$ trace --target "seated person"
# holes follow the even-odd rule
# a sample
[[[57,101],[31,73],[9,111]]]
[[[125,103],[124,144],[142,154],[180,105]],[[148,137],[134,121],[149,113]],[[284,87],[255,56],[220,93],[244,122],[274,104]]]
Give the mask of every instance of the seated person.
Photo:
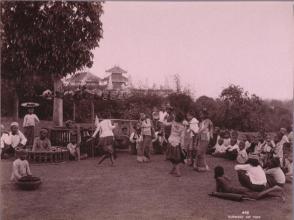
[[[232,137],[231,142],[227,149],[226,150],[226,158],[230,160],[236,160],[236,159],[238,155],[239,148],[237,144],[237,139],[233,138]]]
[[[47,138],[48,134],[48,130],[46,128],[42,128],[40,131],[40,136],[35,138],[34,141],[32,151],[49,151],[51,147],[51,143],[48,137]]]
[[[137,153],[137,142],[138,142],[141,135],[141,131],[140,124],[138,123],[133,127],[134,131],[131,134],[129,139],[131,143],[131,154],[132,154],[136,155]]]
[[[67,148],[68,149],[70,153],[69,158],[71,160],[78,160],[79,162],[80,158],[80,143],[77,143],[77,133],[73,131],[71,133],[70,139],[70,143],[68,143]]]
[[[32,174],[30,170],[29,164],[27,160],[26,159],[26,153],[24,152],[20,152],[19,156],[13,163],[12,170],[11,181],[16,181],[25,176],[31,176]]]
[[[249,149],[251,145],[252,141],[251,136],[247,134],[244,141],[245,141],[245,146],[246,152],[248,148]]]
[[[254,153],[256,146],[257,148],[258,142],[258,138],[255,136],[254,135],[251,139],[249,148],[247,143],[247,148],[246,149],[247,153]]]
[[[280,158],[280,162],[282,162],[283,156],[284,155],[283,152],[283,144],[282,137],[283,137],[281,133],[277,133],[275,136],[274,141],[275,145],[273,151],[273,156],[276,157]]]
[[[245,147],[245,143],[242,141],[240,141],[239,145],[239,149],[237,159],[236,157],[237,163],[241,164],[245,164],[246,163],[248,159],[248,155]]]
[[[26,145],[27,141],[26,137],[24,135],[20,130],[19,132],[19,125],[17,122],[13,122],[12,124],[11,122],[11,130],[5,138],[6,139],[2,139],[1,142],[3,141],[3,143],[4,147],[2,149],[1,158],[7,158],[15,155],[15,148],[18,147],[22,148]],[[1,144],[2,146],[2,143]]]
[[[226,153],[226,149],[228,149],[224,146],[223,142],[224,144],[223,138],[219,138],[217,142],[217,143],[214,148],[215,148],[214,154],[213,152],[212,154],[213,156],[220,157],[224,157]]]
[[[260,157],[260,161],[264,169],[265,168],[266,168],[273,157],[273,152],[275,144],[274,143],[271,139],[271,137],[268,133],[268,135],[266,135],[265,144],[264,144],[262,149],[261,150]]]
[[[284,156],[281,164],[281,168],[285,175],[287,184],[292,182],[293,174],[293,166],[292,151],[292,147],[289,143],[287,148],[287,146],[286,146],[283,151]]]
[[[5,145],[5,141],[7,140],[9,134],[7,134],[9,133],[5,131],[5,128],[3,124],[1,124],[1,129],[0,133],[1,133],[0,135],[1,139],[0,154],[1,156],[2,154],[2,149],[3,149]]]
[[[223,143],[225,147],[228,147],[230,145],[231,141],[230,132],[227,130],[226,129],[223,133],[223,136],[221,136],[223,139],[224,143]]]
[[[247,164],[240,164],[235,166],[235,170],[237,171],[240,184],[245,187],[254,191],[263,191],[266,187],[267,182],[266,175],[259,163],[258,156],[256,155],[251,154],[248,159]]]
[[[285,200],[284,191],[282,187],[276,186],[273,187],[258,193],[250,191],[248,188],[240,187],[236,187],[232,184],[230,179],[226,176],[224,175],[224,171],[223,167],[219,166],[216,166],[214,172],[214,176],[216,183],[216,192],[229,193],[239,194],[243,195],[248,198],[255,199],[260,199],[267,195],[268,195],[273,192],[280,192],[279,198],[280,196],[284,202]]]
[[[265,171],[267,179],[268,185],[271,187],[277,185],[282,186],[280,187],[284,186],[284,185],[286,181],[285,175],[282,170],[280,166],[280,162],[279,158],[273,158],[270,163],[269,169],[268,169]]]

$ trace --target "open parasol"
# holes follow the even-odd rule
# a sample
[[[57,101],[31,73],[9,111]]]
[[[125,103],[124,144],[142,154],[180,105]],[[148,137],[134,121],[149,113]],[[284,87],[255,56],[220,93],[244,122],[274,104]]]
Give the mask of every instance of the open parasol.
[[[39,104],[38,103],[30,102],[26,102],[21,104],[22,107],[31,108],[39,107]]]

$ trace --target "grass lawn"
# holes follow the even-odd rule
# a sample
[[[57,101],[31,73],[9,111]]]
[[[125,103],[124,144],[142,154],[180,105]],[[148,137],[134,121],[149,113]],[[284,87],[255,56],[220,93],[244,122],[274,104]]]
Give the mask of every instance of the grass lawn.
[[[137,219],[199,219],[215,220],[230,219],[229,215],[241,215],[242,211],[248,211],[252,217],[257,216],[264,220],[291,219],[292,211],[292,188],[290,183],[285,186],[286,194],[286,204],[278,198],[267,198],[262,200],[237,202],[219,199],[206,195],[215,189],[215,185],[212,171],[205,173],[199,173],[192,171],[190,167],[182,166],[182,172],[183,176],[179,178],[169,175],[170,165],[162,155],[154,155],[150,164],[137,164],[135,156],[124,152],[118,154],[115,167],[109,166],[109,161],[105,161],[102,165],[97,166],[97,158],[76,162],[68,162],[56,165],[31,165],[31,169],[34,175],[41,177],[43,184],[39,190],[30,192],[17,190],[9,181],[12,160],[1,160],[1,209],[1,219],[5,220],[52,219],[56,220],[61,219],[124,219],[128,220]],[[233,180],[238,185],[236,174],[233,169],[234,162],[208,156],[208,163],[212,169],[218,165],[223,165],[227,173]]]

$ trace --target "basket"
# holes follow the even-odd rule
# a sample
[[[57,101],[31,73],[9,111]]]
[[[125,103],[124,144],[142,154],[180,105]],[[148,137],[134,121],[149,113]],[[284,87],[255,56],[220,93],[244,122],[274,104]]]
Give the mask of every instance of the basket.
[[[41,184],[41,182],[40,178],[36,177],[28,176],[24,176],[26,177],[23,177],[17,181],[16,185],[17,185],[19,189],[24,190],[25,190],[29,191],[38,189]]]

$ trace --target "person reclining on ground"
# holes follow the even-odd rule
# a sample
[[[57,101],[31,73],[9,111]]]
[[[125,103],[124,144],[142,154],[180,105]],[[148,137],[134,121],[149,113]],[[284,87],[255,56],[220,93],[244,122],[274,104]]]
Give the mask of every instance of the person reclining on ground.
[[[231,182],[230,178],[224,175],[224,171],[223,167],[219,166],[216,166],[214,172],[214,176],[216,183],[216,192],[229,193],[240,194],[252,199],[260,199],[266,196],[274,196],[281,197],[283,201],[285,201],[285,197],[283,188],[276,186],[267,189],[261,192],[254,192],[247,188],[239,186],[239,187],[234,186]],[[277,195],[272,193],[274,192],[279,192],[279,194]]]

